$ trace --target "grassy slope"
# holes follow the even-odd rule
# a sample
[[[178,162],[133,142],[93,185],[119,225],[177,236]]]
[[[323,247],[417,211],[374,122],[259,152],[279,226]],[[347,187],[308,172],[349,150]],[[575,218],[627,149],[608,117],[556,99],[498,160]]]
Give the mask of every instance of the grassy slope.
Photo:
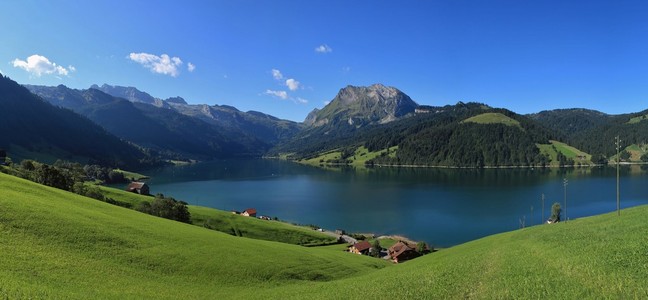
[[[648,153],[648,149],[647,145],[642,145],[632,144],[625,148],[625,150],[629,152],[631,155],[630,160],[634,162],[638,162],[641,161],[641,156],[647,153]],[[614,155],[612,159],[616,159],[616,155]]]
[[[150,178],[149,177],[145,175],[139,173],[128,171],[117,169],[114,170],[117,172],[119,172],[123,174],[125,178],[135,181],[142,180]]]
[[[568,158],[574,160],[576,164],[580,162],[580,163],[585,164],[592,164],[591,159],[591,155],[569,145],[558,141],[551,140],[550,143],[552,144],[539,144],[537,145],[540,150],[542,154],[546,154],[550,156],[552,166],[558,166],[557,156],[557,152],[552,148],[552,145],[555,146],[556,150],[559,151]],[[579,155],[585,156],[584,161],[578,158]]]
[[[648,213],[648,205],[624,210],[620,218],[614,213],[575,220],[566,223],[538,226],[492,236],[457,246],[390,268],[347,279],[325,283],[275,289],[279,296],[287,298],[312,297],[335,298],[335,291],[344,290],[346,298],[378,298],[395,297],[417,299],[473,298],[484,299],[529,299],[552,298],[560,299],[605,298],[623,299],[648,297],[648,256],[646,252],[648,241],[645,236],[648,226],[645,217]]]
[[[648,115],[641,115],[643,116],[639,116],[631,118],[627,123],[628,124],[635,124],[645,120],[648,120]]]
[[[0,259],[0,296],[11,298],[43,297],[48,298],[241,298],[262,296],[269,298],[368,298],[477,298],[481,299],[514,298],[532,299],[543,298],[573,299],[588,298],[648,298],[648,255],[647,222],[648,206],[625,209],[619,218],[614,213],[550,225],[543,225],[491,236],[454,247],[393,267],[376,270],[385,265],[383,261],[330,250],[336,247],[310,248],[235,237],[193,226],[149,216],[0,174]]]
[[[356,149],[354,155],[347,159],[351,161],[350,165],[358,167],[364,167],[366,162],[379,156],[385,153],[394,158],[398,149],[398,146],[394,146],[387,149],[371,152],[365,147],[361,146]],[[339,160],[342,154],[340,151],[331,151],[322,154],[316,157],[299,161],[301,163],[316,166],[325,165],[328,160]]]
[[[520,124],[518,121],[511,118],[500,113],[484,113],[469,118],[461,122],[463,123],[468,122],[472,122],[482,124],[495,124],[493,123],[503,124],[509,126],[516,126],[521,128]]]
[[[328,280],[356,275],[386,266],[385,262],[326,249],[308,248],[280,243],[236,237],[199,227],[154,217],[6,175],[0,173],[0,277],[0,298],[74,298],[89,299],[104,298],[209,299],[254,296],[261,290],[280,286],[286,288],[306,282]]]
[[[305,227],[292,225],[284,222],[261,220],[254,218],[245,217],[228,212],[201,206],[188,205],[191,216],[192,224],[200,226],[204,226],[205,222],[208,222],[208,226],[212,229],[231,234],[237,233],[241,236],[258,239],[303,245],[313,245],[328,244],[336,241],[334,238]],[[114,199],[118,201],[130,203],[135,207],[141,202],[146,201],[151,201],[153,197],[132,193],[109,187],[99,186],[105,196]]]

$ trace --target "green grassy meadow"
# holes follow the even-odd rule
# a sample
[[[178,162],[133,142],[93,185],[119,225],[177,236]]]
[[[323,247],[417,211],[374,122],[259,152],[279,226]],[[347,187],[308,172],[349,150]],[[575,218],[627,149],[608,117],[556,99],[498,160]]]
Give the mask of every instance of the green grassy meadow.
[[[643,145],[631,144],[625,148],[626,151],[630,153],[630,161],[637,162],[641,161],[641,156],[647,153],[648,153],[648,145]],[[613,159],[617,159],[615,154]]]
[[[641,115],[643,116],[639,116],[631,118],[627,123],[628,124],[634,124],[642,122],[640,121],[648,120],[648,115]]]
[[[509,126],[515,126],[521,128],[520,124],[518,121],[511,118],[501,113],[496,113],[488,112],[490,113],[485,113],[474,116],[467,119],[461,122],[464,123],[471,122],[481,124],[503,124]]]
[[[119,172],[123,174],[125,178],[126,178],[132,181],[137,181],[147,179],[149,179],[149,177],[145,175],[139,173],[128,171],[123,170],[119,169],[115,169],[116,172]]]
[[[271,221],[237,215],[224,211],[212,208],[192,205],[187,205],[191,216],[192,224],[199,226],[204,227],[234,235],[257,239],[282,242],[299,245],[310,246],[329,244],[336,242],[334,238],[311,229],[307,227],[297,226],[283,222],[271,220]],[[154,197],[141,195],[109,187],[102,186],[98,186],[104,196],[111,198],[120,202],[130,203],[134,208],[140,203],[144,201],[151,201]]]
[[[558,166],[557,151],[561,152],[566,157],[569,159],[573,159],[576,164],[580,163],[583,164],[592,164],[591,155],[580,150],[567,144],[557,141],[551,139],[550,144],[539,144],[537,145],[541,153],[549,156],[551,160],[551,166]],[[583,156],[585,158],[580,160],[579,156]],[[552,146],[553,146],[557,149],[555,151]]]
[[[398,150],[398,146],[395,146],[377,151],[369,151],[365,146],[359,146],[355,151],[353,155],[347,158],[347,159],[351,161],[350,164],[352,166],[363,168],[366,162],[384,154],[391,157],[395,157]],[[311,158],[298,161],[300,163],[316,166],[322,165],[326,165],[328,160],[340,160],[342,153],[341,151],[331,151],[322,154],[316,157]]]
[[[647,205],[622,210],[620,217],[613,213],[571,220],[567,223],[535,226],[491,236],[439,251],[399,265],[393,265],[383,260],[345,253],[340,246],[306,247],[234,236],[200,227],[159,218],[44,186],[0,173],[0,288],[0,298],[95,299],[205,299],[225,298],[318,299],[360,298],[453,299],[536,299],[543,298],[576,299],[586,298],[643,299],[648,298],[648,238]]]
[[[64,298],[89,299],[113,298],[118,299],[206,299],[254,296],[261,290],[298,285],[308,282],[335,280],[385,267],[390,264],[383,261],[336,251],[237,237],[200,227],[155,217],[6,175],[0,174],[0,274],[0,298],[17,299],[33,298],[60,299]]]

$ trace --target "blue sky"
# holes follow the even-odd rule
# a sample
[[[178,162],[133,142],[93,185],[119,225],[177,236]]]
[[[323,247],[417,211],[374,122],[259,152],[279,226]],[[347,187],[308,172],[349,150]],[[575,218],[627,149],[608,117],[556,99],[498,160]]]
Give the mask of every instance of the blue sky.
[[[0,72],[21,83],[45,85],[63,84],[73,88],[88,88],[92,83],[134,86],[157,97],[183,96],[189,103],[226,104],[245,110],[256,110],[300,122],[314,108],[322,108],[343,86],[379,83],[399,88],[420,104],[439,105],[476,101],[522,113],[558,108],[585,107],[612,113],[636,112],[648,108],[648,6],[644,1],[357,1],[91,1],[3,1],[0,6]]]

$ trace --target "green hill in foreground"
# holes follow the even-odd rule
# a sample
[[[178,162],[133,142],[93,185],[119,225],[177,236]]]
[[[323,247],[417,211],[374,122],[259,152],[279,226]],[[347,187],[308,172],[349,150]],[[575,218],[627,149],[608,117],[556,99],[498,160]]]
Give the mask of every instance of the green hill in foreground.
[[[648,205],[623,210],[621,217],[611,214],[579,219],[560,224],[537,226],[492,236],[443,250],[403,264],[389,267],[381,260],[334,251],[327,247],[314,248],[236,237],[191,225],[154,217],[0,174],[0,294],[1,298],[156,298],[196,299],[235,298],[398,298],[550,298],[567,299],[592,298],[648,298],[648,242],[646,238]]]

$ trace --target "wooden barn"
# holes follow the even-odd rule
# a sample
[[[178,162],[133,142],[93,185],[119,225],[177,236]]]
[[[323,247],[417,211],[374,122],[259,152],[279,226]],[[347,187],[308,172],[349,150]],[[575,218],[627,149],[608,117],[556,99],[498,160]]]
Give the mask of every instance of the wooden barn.
[[[137,193],[143,195],[149,195],[150,191],[149,187],[146,183],[142,182],[131,182],[126,189],[126,191]]]
[[[388,253],[392,260],[396,263],[402,262],[420,256],[420,253],[417,252],[415,246],[400,241],[388,249]]]

